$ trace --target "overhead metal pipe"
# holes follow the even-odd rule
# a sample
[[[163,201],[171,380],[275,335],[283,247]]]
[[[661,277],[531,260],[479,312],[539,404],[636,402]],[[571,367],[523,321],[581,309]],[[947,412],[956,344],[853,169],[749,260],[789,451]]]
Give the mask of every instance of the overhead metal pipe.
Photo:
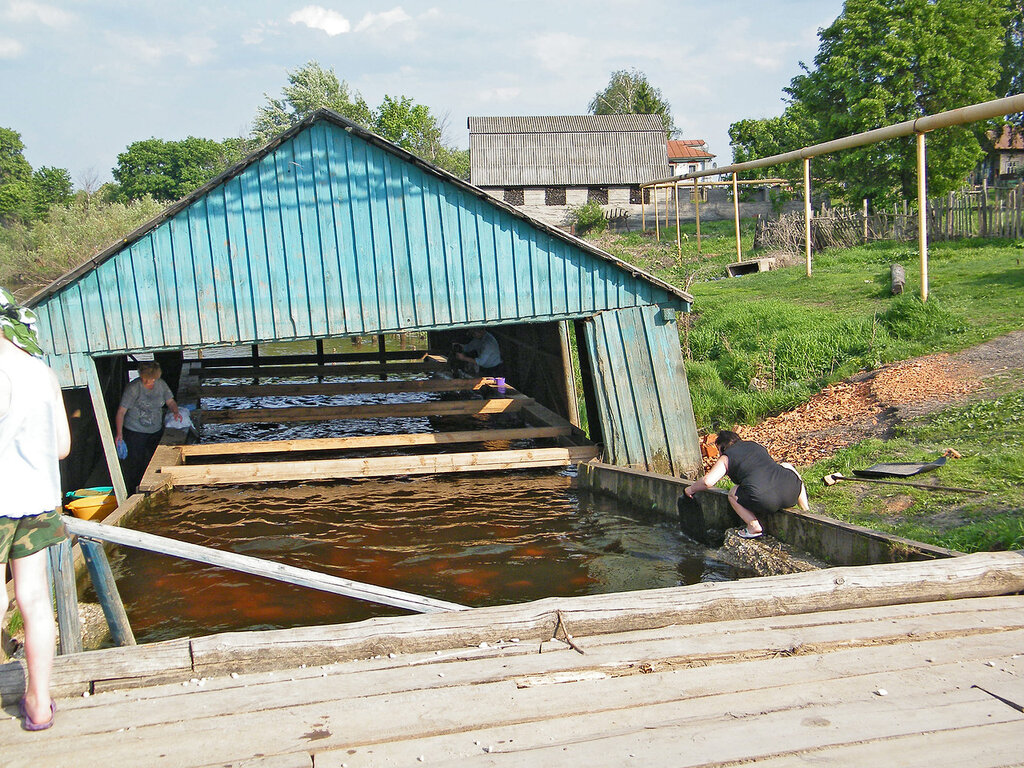
[[[842,138],[809,146],[798,150],[714,169],[698,171],[680,175],[679,180],[722,174],[736,173],[815,157],[846,149],[854,148],[891,139],[929,132],[941,128],[970,123],[1006,115],[1024,112],[1024,93],[946,111],[863,132]],[[653,184],[673,181],[672,177],[649,182]]]

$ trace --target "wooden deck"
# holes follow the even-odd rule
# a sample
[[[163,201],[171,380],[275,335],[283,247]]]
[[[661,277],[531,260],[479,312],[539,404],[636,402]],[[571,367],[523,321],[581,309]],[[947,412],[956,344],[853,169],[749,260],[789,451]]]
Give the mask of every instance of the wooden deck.
[[[0,721],[0,761],[6,766],[244,766],[264,768],[448,765],[511,766],[773,766],[1020,766],[1024,760],[1024,598],[1020,594],[935,600],[945,589],[971,595],[1021,589],[1017,554],[958,557],[955,563],[917,563],[851,568],[647,592],[563,599],[450,613],[373,620],[352,625],[223,635],[61,657],[54,673],[59,706],[55,729],[34,735],[20,730],[15,714],[18,664],[0,666],[0,687],[10,719]],[[852,603],[898,601],[897,605],[852,608]],[[994,557],[1017,575],[990,569]]]

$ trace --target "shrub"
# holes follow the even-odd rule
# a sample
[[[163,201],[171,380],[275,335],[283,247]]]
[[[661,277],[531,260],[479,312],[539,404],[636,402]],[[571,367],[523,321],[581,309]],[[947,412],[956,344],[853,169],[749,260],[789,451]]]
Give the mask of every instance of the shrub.
[[[602,207],[595,201],[591,201],[582,206],[573,207],[570,211],[568,217],[569,223],[573,224],[578,235],[604,232],[608,225]]]

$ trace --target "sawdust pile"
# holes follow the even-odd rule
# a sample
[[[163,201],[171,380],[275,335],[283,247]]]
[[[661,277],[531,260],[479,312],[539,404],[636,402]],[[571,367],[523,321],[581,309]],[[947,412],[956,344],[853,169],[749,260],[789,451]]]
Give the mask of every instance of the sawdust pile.
[[[755,426],[743,426],[735,429],[742,437],[762,443],[777,460],[804,466],[829,456],[844,447],[882,429],[884,415],[896,409],[923,403],[946,404],[958,400],[979,386],[979,378],[969,366],[952,362],[948,354],[941,354],[886,365],[859,381],[840,382],[830,386],[794,410],[770,418]]]

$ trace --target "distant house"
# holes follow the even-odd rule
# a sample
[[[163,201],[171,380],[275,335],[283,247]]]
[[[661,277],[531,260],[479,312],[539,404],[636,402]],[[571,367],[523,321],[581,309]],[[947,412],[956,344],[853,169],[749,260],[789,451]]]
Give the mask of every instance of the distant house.
[[[471,184],[547,223],[562,224],[570,208],[594,201],[609,209],[640,210],[640,184],[671,176],[664,127],[658,115],[577,115],[573,116],[545,116],[469,117],[468,124],[470,134]]]
[[[998,160],[996,166],[997,178],[1012,176],[1020,176],[1024,171],[1024,132],[1009,125],[1005,125],[997,139],[994,132],[990,133],[990,138],[995,138],[994,147]]]
[[[667,140],[667,155],[672,175],[677,176],[706,170],[715,156],[707,151],[705,141],[700,139]]]

